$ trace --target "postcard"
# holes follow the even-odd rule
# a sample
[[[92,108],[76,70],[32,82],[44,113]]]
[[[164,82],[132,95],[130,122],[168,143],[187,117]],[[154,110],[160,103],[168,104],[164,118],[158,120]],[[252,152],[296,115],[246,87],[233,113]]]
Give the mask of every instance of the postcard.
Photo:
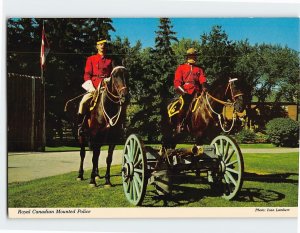
[[[199,218],[296,218],[298,212],[299,140],[298,80],[299,76],[299,18],[222,17],[120,18],[28,18],[7,18],[7,77],[7,198],[9,218]]]

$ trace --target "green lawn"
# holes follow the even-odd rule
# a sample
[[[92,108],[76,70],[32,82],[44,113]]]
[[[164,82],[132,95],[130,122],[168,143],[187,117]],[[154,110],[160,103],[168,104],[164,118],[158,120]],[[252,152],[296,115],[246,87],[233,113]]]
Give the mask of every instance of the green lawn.
[[[298,153],[287,153],[285,154],[244,154],[245,170],[243,187],[236,200],[228,201],[216,195],[210,188],[203,177],[197,179],[192,173],[185,175],[179,175],[174,178],[174,182],[172,198],[165,203],[156,193],[153,186],[148,185],[146,195],[142,206],[151,206],[158,207],[163,206],[178,207],[182,206],[189,207],[262,207],[273,206],[297,207],[298,193]],[[98,181],[99,187],[95,188],[90,188],[88,184],[89,180],[90,171],[85,172],[85,181],[76,181],[77,172],[73,172],[66,174],[25,182],[8,184],[8,207],[99,207],[132,207],[125,198],[120,173],[120,166],[112,166],[112,182],[115,186],[109,189],[103,188],[104,180]],[[101,169],[99,174],[103,175],[105,170]]]
[[[62,146],[60,147],[46,147],[46,152],[54,152],[71,151],[77,151],[81,149],[78,147],[74,147]],[[263,143],[261,144],[240,144],[239,146],[242,148],[258,148],[256,149],[265,148],[275,148],[277,147],[271,144]],[[178,143],[177,148],[182,148],[189,147],[193,146],[193,144],[179,144]],[[118,150],[123,150],[124,146],[122,145],[117,145],[116,148]],[[146,144],[149,146],[158,147],[161,145],[157,144]],[[103,146],[103,149],[106,150],[108,149],[108,146]],[[88,149],[90,148],[86,147],[87,150],[90,150]]]

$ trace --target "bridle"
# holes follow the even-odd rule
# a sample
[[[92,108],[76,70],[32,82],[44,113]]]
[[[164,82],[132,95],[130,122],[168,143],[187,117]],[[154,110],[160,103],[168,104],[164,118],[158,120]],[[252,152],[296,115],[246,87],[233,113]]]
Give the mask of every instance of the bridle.
[[[120,87],[116,85],[113,78],[116,71],[120,69],[127,69],[123,66],[118,66],[114,67],[109,78],[107,78],[106,84],[112,81],[111,90],[109,90],[108,85],[105,85],[105,90],[108,94],[108,96],[112,102],[118,103],[122,100],[123,96],[122,95],[122,91],[127,89],[126,83],[124,79],[123,80],[124,86]],[[114,91],[112,90],[116,90],[117,94],[118,95],[113,94]],[[111,99],[113,98],[117,100],[115,100]]]
[[[235,94],[232,85],[233,83],[239,79],[235,78],[233,79],[229,79],[227,87],[224,94],[226,95],[229,90],[230,90],[230,93],[231,99],[227,101],[224,101],[214,97],[207,92],[206,93],[206,102],[212,112],[218,116],[218,121],[219,119],[220,126],[223,131],[223,132],[227,133],[231,131],[234,125],[237,115],[236,111],[234,107],[235,104],[238,97],[243,95],[244,94],[240,92],[240,93]],[[233,107],[232,118],[233,119],[232,122],[231,126],[227,131],[223,125],[221,118],[222,118],[222,115],[216,112],[212,107],[209,101],[208,97],[209,97],[213,100],[225,106],[226,107]]]
[[[123,79],[124,86],[120,87],[117,86],[113,80],[114,74],[118,69],[127,69],[123,66],[117,66],[112,70],[111,75],[105,82],[105,84],[103,92],[101,96],[100,104],[103,115],[106,122],[111,126],[115,126],[117,123],[119,119],[122,110],[122,106],[124,102],[124,98],[122,92],[122,91],[127,89],[126,83]],[[118,112],[114,116],[110,117],[105,108],[104,101],[104,93],[108,93],[106,95],[111,102],[118,105]],[[109,83],[112,82],[111,85],[111,90],[109,90],[109,88],[107,84]],[[118,95],[113,94],[114,90],[116,90],[117,94]]]
[[[240,93],[235,94],[233,90],[232,85],[232,84],[239,79],[236,78],[232,78],[234,79],[229,79],[227,87],[225,91],[225,97],[228,91],[229,90],[230,90],[231,98],[231,100],[235,103],[237,97],[241,96],[244,94],[240,92]]]

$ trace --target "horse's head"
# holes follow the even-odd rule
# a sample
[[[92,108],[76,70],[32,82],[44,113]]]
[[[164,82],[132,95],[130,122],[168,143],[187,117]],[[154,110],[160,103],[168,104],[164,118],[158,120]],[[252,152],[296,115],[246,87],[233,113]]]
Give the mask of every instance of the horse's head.
[[[123,66],[118,66],[114,67],[111,73],[111,77],[108,83],[107,83],[109,91],[110,92],[112,93],[114,97],[119,99],[122,104],[126,101],[126,97],[128,93],[127,78],[128,80],[128,73],[125,67]]]
[[[242,91],[241,90],[238,86],[238,79],[236,78],[230,78],[228,82],[227,89],[226,87],[225,95],[227,99],[231,99],[229,100],[234,103],[234,109],[238,112],[240,113],[244,111],[245,107],[245,105]]]

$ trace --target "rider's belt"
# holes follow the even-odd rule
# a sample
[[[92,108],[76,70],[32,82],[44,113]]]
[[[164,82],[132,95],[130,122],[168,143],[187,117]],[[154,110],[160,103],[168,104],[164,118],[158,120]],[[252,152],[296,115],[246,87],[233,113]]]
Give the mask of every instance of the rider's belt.
[[[100,78],[105,78],[107,76],[103,75],[94,75],[91,77]]]
[[[187,84],[193,84],[194,86],[195,82],[185,82],[184,85]]]

